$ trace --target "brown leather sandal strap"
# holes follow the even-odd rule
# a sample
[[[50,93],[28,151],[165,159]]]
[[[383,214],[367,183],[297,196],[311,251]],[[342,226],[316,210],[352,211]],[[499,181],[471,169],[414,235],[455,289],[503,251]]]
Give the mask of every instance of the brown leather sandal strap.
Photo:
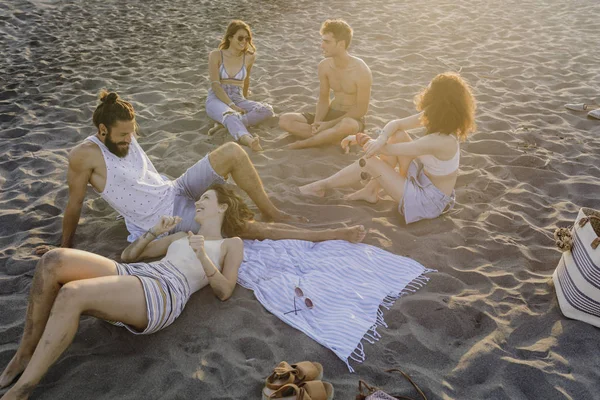
[[[303,400],[301,394],[302,390],[297,385],[293,384],[286,384],[274,392],[267,396],[270,399],[276,399],[284,397],[282,396],[289,397],[292,390],[293,394],[297,396],[297,400]],[[304,400],[312,400],[309,398],[305,398]]]
[[[321,381],[307,381],[300,386],[300,389],[306,390],[306,395],[309,395],[308,399],[317,400],[327,400],[327,392],[324,385]]]
[[[309,361],[304,361],[290,366],[295,370],[298,381],[302,381],[308,378],[308,380],[313,380],[319,376],[319,371],[315,364]]]

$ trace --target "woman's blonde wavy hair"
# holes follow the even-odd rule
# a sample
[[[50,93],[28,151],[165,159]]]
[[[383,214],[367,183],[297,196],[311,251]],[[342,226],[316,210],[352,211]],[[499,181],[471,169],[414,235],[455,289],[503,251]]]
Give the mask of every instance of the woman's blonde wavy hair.
[[[428,133],[455,134],[458,139],[464,141],[470,133],[476,129],[475,118],[476,103],[469,84],[457,73],[447,72],[438,75],[432,80],[428,87],[416,96],[414,101],[418,111],[424,111],[421,120]]]
[[[206,191],[213,190],[216,194],[218,204],[227,204],[227,208],[224,214],[222,229],[222,233],[227,237],[232,237],[239,236],[245,229],[248,222],[253,220],[254,214],[248,207],[240,196],[230,189],[221,184],[212,184]]]

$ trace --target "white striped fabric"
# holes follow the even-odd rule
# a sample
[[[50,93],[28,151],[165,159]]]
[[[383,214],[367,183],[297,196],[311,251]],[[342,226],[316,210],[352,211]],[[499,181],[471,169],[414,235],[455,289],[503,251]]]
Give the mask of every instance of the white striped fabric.
[[[598,236],[589,221],[581,227],[579,221],[587,216],[582,208],[578,215],[572,231],[573,245],[572,250],[564,252],[553,275],[553,279],[560,308],[563,314],[569,318],[579,320],[600,328],[600,245],[595,250],[591,244]]]
[[[159,261],[150,263],[116,263],[118,275],[134,275],[141,281],[145,296],[148,321],[147,327],[141,332],[126,324],[116,321],[107,321],[115,325],[124,327],[132,333],[137,335],[154,333],[171,325],[182,312],[191,294],[189,285],[185,276],[170,261]]]
[[[362,363],[365,359],[363,341],[374,343],[380,336],[377,331],[378,326],[388,327],[384,322],[382,308],[389,309],[400,296],[415,291],[429,280],[423,274],[435,271],[427,269],[412,259],[392,254],[376,247],[364,244],[354,244],[344,241],[331,241],[316,243],[296,240],[262,241],[246,241],[244,243],[244,260],[239,270],[238,284],[254,291],[256,297],[266,309],[291,326],[303,332],[316,341],[331,350],[346,363],[351,372],[350,360]],[[302,289],[304,297],[298,297],[295,293],[296,285]],[[306,297],[315,305],[312,309],[307,308]]]

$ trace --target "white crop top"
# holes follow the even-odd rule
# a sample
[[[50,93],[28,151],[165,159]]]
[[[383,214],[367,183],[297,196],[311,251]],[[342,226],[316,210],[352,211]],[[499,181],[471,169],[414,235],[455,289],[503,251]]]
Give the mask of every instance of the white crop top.
[[[190,293],[194,293],[209,283],[202,265],[190,245],[187,236],[170,243],[166,256],[161,260],[171,262],[187,279],[190,289]],[[222,270],[221,259],[221,246],[224,239],[218,240],[205,240],[204,246],[207,255],[213,263],[216,268],[220,271]]]
[[[426,173],[430,175],[439,176],[443,176],[448,175],[454,172],[458,169],[459,165],[460,157],[460,147],[458,141],[454,135],[452,135],[456,140],[457,145],[457,149],[455,155],[449,160],[441,160],[436,157],[432,155],[422,155],[418,157],[421,162]]]

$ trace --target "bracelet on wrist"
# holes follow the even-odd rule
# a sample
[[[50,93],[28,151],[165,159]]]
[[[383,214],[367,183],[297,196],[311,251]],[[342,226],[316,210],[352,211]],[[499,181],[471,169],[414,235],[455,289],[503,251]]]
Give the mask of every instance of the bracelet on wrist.
[[[153,237],[154,235],[155,240],[158,236],[152,231],[152,228],[151,228],[146,232],[152,235]]]
[[[229,102],[231,103],[228,103],[229,108],[230,107],[235,106],[235,103],[233,102]]]

